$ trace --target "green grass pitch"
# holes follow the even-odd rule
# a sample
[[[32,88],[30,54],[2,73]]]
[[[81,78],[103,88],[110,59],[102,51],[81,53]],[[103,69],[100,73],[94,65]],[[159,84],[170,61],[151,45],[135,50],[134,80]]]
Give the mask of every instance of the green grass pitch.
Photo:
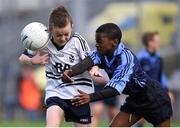
[[[0,127],[45,127],[45,121],[32,121],[22,120],[6,121],[4,120],[3,122],[1,119],[0,123]],[[99,126],[102,127],[107,127],[108,125],[108,121],[101,121]],[[172,121],[172,127],[176,127],[180,126],[180,121]],[[67,123],[65,121],[62,125],[62,127],[73,127],[73,124],[71,123]],[[147,123],[145,125],[146,126],[153,126]]]

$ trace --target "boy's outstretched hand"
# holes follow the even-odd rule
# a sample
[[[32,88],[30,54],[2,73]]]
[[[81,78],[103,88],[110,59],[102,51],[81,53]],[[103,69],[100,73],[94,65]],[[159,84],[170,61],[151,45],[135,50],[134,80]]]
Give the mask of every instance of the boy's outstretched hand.
[[[80,90],[77,91],[80,93],[80,94],[76,96],[75,97],[75,98],[71,100],[72,104],[76,106],[79,106],[90,102],[90,95]]]
[[[104,76],[102,75],[98,66],[93,66],[89,72],[91,76],[102,77]]]
[[[65,70],[62,77],[62,81],[65,83],[70,83],[74,81],[71,77],[72,73],[72,70],[70,68],[69,70]]]

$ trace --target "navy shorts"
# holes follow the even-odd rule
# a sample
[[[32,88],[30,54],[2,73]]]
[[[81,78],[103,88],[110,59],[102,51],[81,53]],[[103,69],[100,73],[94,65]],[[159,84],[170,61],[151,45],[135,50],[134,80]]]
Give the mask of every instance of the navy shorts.
[[[65,114],[65,118],[66,122],[74,122],[83,124],[87,124],[91,123],[91,113],[89,104],[85,104],[80,106],[76,106],[72,105],[71,101],[70,100],[62,99],[58,98],[60,97],[51,97],[47,99],[45,103],[47,108],[48,108],[54,105],[58,105],[61,109],[63,109]]]
[[[103,100],[102,102],[106,105],[112,107],[116,107],[116,106],[118,102],[117,98],[115,95],[114,97],[108,98]],[[99,85],[95,85],[95,92],[102,90],[104,87]]]
[[[143,117],[149,122],[153,124],[154,126],[158,126],[160,124],[164,121],[171,118],[172,114],[173,114],[172,109],[171,102],[166,90],[162,88],[159,82],[153,80],[148,83],[148,84],[142,91],[135,94],[134,92],[137,92],[132,88],[128,88],[129,92],[130,95],[126,98],[126,102],[125,103],[121,108],[120,110],[124,112],[130,113]]]

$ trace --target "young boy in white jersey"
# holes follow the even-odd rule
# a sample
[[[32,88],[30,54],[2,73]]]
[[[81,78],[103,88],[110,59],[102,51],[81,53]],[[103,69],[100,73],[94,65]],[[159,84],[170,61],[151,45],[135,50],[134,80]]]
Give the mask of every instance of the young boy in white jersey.
[[[52,35],[51,41],[43,50],[43,55],[42,52],[38,52],[33,56],[31,56],[30,51],[26,49],[24,53],[20,57],[20,62],[24,63],[41,64],[45,64],[46,68],[46,75],[47,81],[46,88],[45,103],[47,107],[47,111],[46,115],[47,125],[49,127],[58,127],[65,116],[65,120],[69,122],[75,122],[74,125],[78,127],[84,127],[88,126],[91,122],[91,114],[89,104],[77,107],[73,105],[70,100],[74,98],[75,95],[79,94],[78,90],[81,90],[87,93],[93,93],[94,89],[92,81],[88,72],[86,72],[75,77],[73,83],[63,83],[61,79],[62,75],[62,72],[76,64],[86,57],[88,50],[89,52],[89,47],[86,41],[78,34],[72,32],[73,22],[72,24],[72,19],[67,10],[62,6],[60,6],[52,11],[49,18],[49,30]]]

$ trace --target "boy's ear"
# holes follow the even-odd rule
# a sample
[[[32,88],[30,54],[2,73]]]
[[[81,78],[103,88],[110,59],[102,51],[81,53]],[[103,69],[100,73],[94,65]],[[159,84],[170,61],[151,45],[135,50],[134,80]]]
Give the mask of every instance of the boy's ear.
[[[115,39],[116,44],[120,44],[119,43],[118,39]]]
[[[48,30],[50,33],[52,31],[52,27],[49,27]]]
[[[115,47],[119,44],[118,39],[114,39],[113,43],[114,42],[113,44]]]
[[[115,48],[117,46],[117,42],[116,44],[115,40],[112,40],[114,41],[110,44]]]

